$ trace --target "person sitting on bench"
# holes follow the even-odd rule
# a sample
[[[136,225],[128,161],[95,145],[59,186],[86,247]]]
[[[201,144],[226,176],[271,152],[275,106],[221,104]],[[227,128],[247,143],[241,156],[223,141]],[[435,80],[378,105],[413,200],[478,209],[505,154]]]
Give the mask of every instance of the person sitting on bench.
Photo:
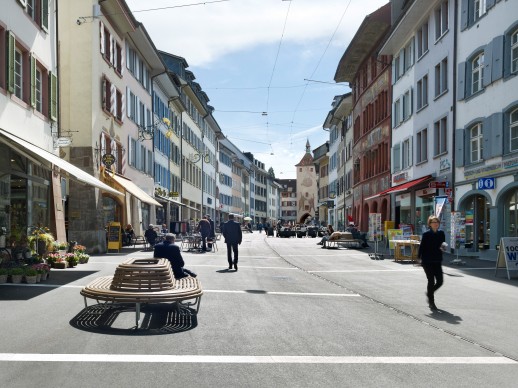
[[[156,240],[158,236],[157,232],[154,230],[154,226],[151,224],[150,224],[145,232],[144,236],[151,249],[153,249],[156,242]]]

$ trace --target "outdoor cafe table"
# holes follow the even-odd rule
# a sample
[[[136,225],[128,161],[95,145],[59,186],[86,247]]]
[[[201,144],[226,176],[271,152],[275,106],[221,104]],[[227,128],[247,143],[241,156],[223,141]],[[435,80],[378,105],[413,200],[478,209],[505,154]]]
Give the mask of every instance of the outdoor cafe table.
[[[417,261],[418,257],[418,253],[420,241],[407,239],[408,240],[389,240],[390,243],[394,244],[394,257],[395,261],[401,261],[406,260]],[[410,247],[410,255],[405,255],[404,252],[406,247]]]

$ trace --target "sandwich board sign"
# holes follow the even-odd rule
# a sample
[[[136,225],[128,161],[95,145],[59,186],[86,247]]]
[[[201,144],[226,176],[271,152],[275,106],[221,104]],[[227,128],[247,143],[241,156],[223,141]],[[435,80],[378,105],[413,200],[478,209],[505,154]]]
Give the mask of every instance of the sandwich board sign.
[[[498,255],[495,270],[495,277],[499,268],[506,268],[507,274],[508,279],[510,279],[510,271],[518,271],[518,237],[501,237]]]

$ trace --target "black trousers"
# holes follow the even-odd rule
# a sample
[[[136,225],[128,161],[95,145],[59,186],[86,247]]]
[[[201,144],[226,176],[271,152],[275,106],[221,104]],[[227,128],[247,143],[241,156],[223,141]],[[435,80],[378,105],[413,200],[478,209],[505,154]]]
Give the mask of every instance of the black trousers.
[[[425,272],[428,281],[427,286],[427,295],[430,303],[434,302],[434,292],[441,287],[443,283],[443,279],[442,264],[439,262],[435,263],[422,263],[422,266]]]
[[[230,243],[226,243],[227,247],[227,257],[229,265],[236,264],[238,263],[238,244],[236,243],[234,244]],[[232,253],[233,251],[234,258],[233,262],[232,260]]]

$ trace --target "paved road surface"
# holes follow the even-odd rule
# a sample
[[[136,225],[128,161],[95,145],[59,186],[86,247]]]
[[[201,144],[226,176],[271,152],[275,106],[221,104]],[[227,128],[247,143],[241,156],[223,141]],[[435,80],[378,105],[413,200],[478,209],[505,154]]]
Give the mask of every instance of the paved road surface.
[[[421,267],[389,260],[373,260],[362,250],[326,250],[317,245],[318,239],[272,238],[255,232],[245,235],[240,250],[239,271],[227,271],[226,248],[222,241],[218,242],[219,252],[202,254],[184,253],[186,267],[198,273],[205,291],[198,317],[179,316],[164,305],[152,306],[144,310],[143,330],[134,330],[134,312],[122,309],[106,313],[94,305],[86,310],[78,290],[97,276],[112,275],[117,264],[128,257],[150,257],[151,253],[124,248],[122,253],[92,257],[89,263],[70,270],[53,270],[50,280],[36,285],[0,285],[0,385],[7,387],[154,387],[158,386],[217,387],[516,387],[518,383],[518,278],[507,279],[503,271],[495,277],[494,263],[470,260],[462,267],[445,267],[445,284],[435,297],[440,312],[430,312],[424,295],[426,280]]]

